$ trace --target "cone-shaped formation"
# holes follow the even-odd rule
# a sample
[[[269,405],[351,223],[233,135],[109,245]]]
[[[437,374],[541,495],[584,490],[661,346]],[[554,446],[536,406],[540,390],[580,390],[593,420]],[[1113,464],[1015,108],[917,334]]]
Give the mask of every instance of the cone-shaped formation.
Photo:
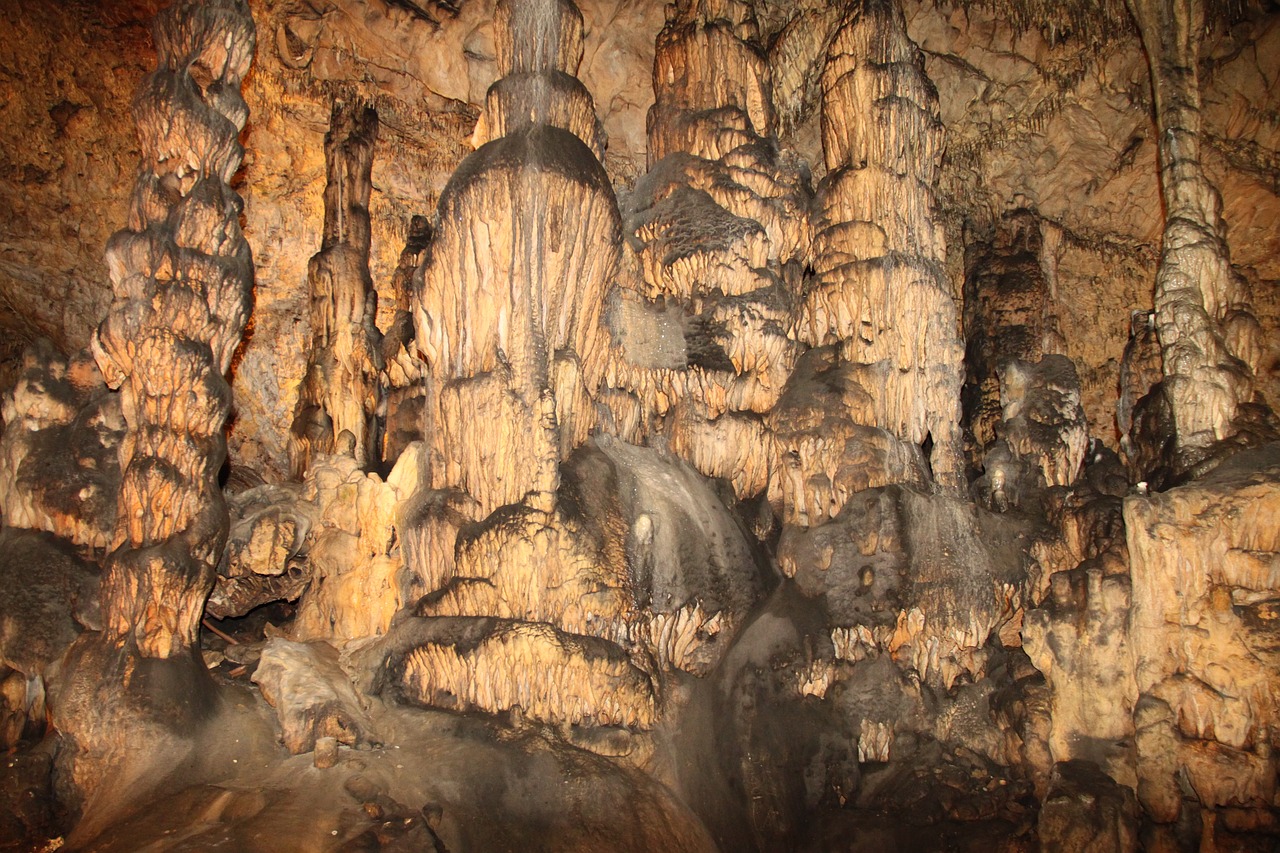
[[[459,167],[439,200],[439,227],[423,271],[416,316],[417,344],[427,361],[435,388],[425,403],[432,423],[431,483],[437,488],[459,486],[478,501],[484,514],[533,494],[553,493],[562,446],[557,420],[557,355],[562,353],[589,366],[582,378],[588,392],[599,382],[598,321],[606,290],[617,267],[620,222],[612,189],[592,146],[600,143],[589,97],[572,76],[581,58],[582,18],[570,2],[499,3],[495,16],[501,80],[492,87],[477,140],[505,134],[486,142]]]
[[[240,228],[241,199],[228,184],[240,165],[243,152],[238,136],[249,114],[239,88],[253,56],[256,29],[243,0],[183,1],[159,14],[154,28],[159,67],[140,86],[134,108],[143,160],[126,227],[111,240],[106,256],[116,300],[94,339],[95,356],[109,385],[119,388],[127,430],[121,449],[122,482],[114,543],[104,582],[104,618],[109,639],[133,643],[144,656],[166,658],[186,651],[196,641],[200,615],[227,532],[227,512],[217,477],[226,455],[223,429],[231,401],[225,375],[247,319],[253,278],[252,256]]]
[[[369,271],[371,171],[379,121],[374,108],[357,102],[335,104],[325,146],[327,181],[324,194],[325,216],[321,251],[311,258],[308,275],[311,311],[311,342],[308,369],[299,391],[291,433],[291,466],[295,477],[301,479],[316,456],[332,453],[342,445],[341,435],[349,433],[352,456],[363,466],[377,461],[375,418],[380,396],[378,376],[382,364],[379,335],[375,326],[376,298]]]
[[[1128,0],[1149,59],[1159,143],[1160,179],[1165,211],[1163,250],[1155,284],[1155,321],[1163,356],[1163,389],[1174,420],[1174,471],[1189,469],[1208,455],[1214,444],[1237,433],[1240,408],[1253,400],[1252,382],[1262,353],[1261,330],[1247,303],[1242,278],[1231,268],[1219,193],[1206,176],[1201,161],[1200,41],[1204,30],[1205,6],[1203,0]]]
[[[916,446],[931,445],[930,462],[934,478],[944,487],[957,490],[962,480],[958,400],[963,371],[957,312],[943,272],[945,245],[934,194],[943,143],[936,92],[924,72],[921,53],[908,37],[900,8],[885,0],[854,3],[829,47],[823,78],[822,138],[828,174],[818,191],[819,214],[814,226],[813,264],[818,279],[807,294],[796,334],[811,345],[840,344],[843,357],[854,363],[883,366],[883,385],[873,389],[873,416],[867,423]]]
[[[423,408],[426,391],[426,371],[421,361],[415,357],[413,311],[413,275],[422,263],[434,232],[427,217],[414,215],[410,221],[407,237],[389,287],[396,309],[391,325],[382,341],[383,374],[382,383],[385,396],[386,412],[382,430],[381,458],[390,465],[410,443],[423,438]]]
[[[429,368],[425,408],[430,492],[422,498],[408,525],[409,561],[425,593],[418,612],[434,621],[459,616],[458,627],[420,645],[405,659],[400,678],[406,693],[422,703],[498,711],[518,706],[538,720],[646,725],[653,719],[653,697],[647,676],[633,667],[621,645],[636,610],[623,554],[603,551],[597,537],[557,504],[561,459],[586,439],[604,364],[599,315],[618,266],[621,216],[599,156],[604,151],[592,100],[573,75],[582,56],[582,17],[574,5],[558,0],[499,2],[495,15],[500,80],[491,87],[474,140],[481,146],[458,168],[441,197],[436,231],[425,259],[415,312],[417,340]]]

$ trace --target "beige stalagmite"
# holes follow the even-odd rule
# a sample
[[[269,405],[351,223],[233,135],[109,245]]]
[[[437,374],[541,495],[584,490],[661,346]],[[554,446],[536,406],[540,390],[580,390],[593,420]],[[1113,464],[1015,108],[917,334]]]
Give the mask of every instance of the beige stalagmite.
[[[327,179],[324,196],[325,217],[321,250],[310,261],[308,275],[310,294],[311,343],[308,367],[300,389],[291,431],[291,466],[294,477],[302,479],[316,456],[335,452],[348,432],[352,455],[362,466],[377,462],[378,442],[374,420],[381,394],[379,375],[382,365],[379,335],[375,326],[376,298],[369,271],[371,171],[378,130],[378,114],[371,106],[353,101],[335,103],[325,145]]]
[[[127,431],[121,449],[122,482],[113,552],[107,564],[103,594],[106,635],[114,642],[131,644],[146,657],[167,658],[187,651],[196,642],[200,617],[227,531],[227,513],[217,477],[225,457],[224,425],[230,406],[230,391],[225,378],[248,315],[253,277],[251,251],[240,230],[241,199],[229,185],[244,156],[238,136],[249,114],[239,87],[253,57],[255,29],[246,4],[239,0],[183,1],[159,14],[155,26],[158,68],[141,85],[134,106],[143,158],[126,228],[111,239],[106,258],[116,298],[94,341],[94,352],[108,384],[120,390]]]
[[[924,71],[921,53],[907,35],[901,9],[890,0],[869,0],[852,5],[829,47],[822,79],[822,139],[828,174],[818,191],[818,212],[814,227],[813,266],[818,278],[808,293],[795,332],[812,346],[840,343],[842,357],[854,363],[884,367],[878,383],[866,389],[873,399],[869,417],[859,423],[882,429],[917,447],[931,444],[930,463],[933,478],[945,489],[958,490],[962,481],[959,394],[963,371],[958,315],[943,270],[945,247],[934,194],[945,133],[939,119],[937,94]]]
[[[1155,320],[1163,357],[1164,387],[1175,422],[1175,468],[1186,469],[1202,459],[1214,443],[1234,435],[1239,407],[1252,401],[1252,384],[1262,350],[1261,330],[1247,303],[1243,280],[1231,267],[1219,192],[1207,177],[1201,161],[1202,141],[1200,44],[1205,24],[1204,0],[1129,0],[1128,4],[1138,24],[1150,66],[1160,161],[1159,173],[1165,213],[1162,255],[1155,284]]]
[[[421,443],[413,443],[406,448],[385,480],[373,473],[364,472],[354,458],[347,454],[315,457],[303,487],[302,498],[311,504],[316,526],[310,531],[308,555],[313,580],[299,603],[291,634],[295,640],[347,640],[375,636],[386,632],[395,614],[424,591],[406,572],[402,545],[404,525],[402,511],[415,497],[420,485]]]
[[[777,146],[770,77],[752,3],[677,3],[657,41],[653,78],[656,101],[649,115],[649,170],[625,201],[640,277],[624,282],[635,290],[621,295],[608,319],[616,345],[606,376],[609,386],[634,394],[648,418],[662,420],[671,447],[706,475],[728,479],[742,498],[761,493],[768,484],[771,439],[761,417],[777,402],[799,350],[787,334],[800,277],[798,268],[807,251],[809,191],[796,155]]]
[[[562,447],[557,420],[557,356],[564,350],[582,364],[582,383],[588,396],[598,387],[603,366],[599,318],[621,245],[620,221],[611,185],[591,145],[598,145],[598,132],[586,93],[573,78],[582,54],[582,18],[573,4],[548,0],[544,3],[500,3],[495,12],[500,80],[492,87],[478,140],[505,133],[485,143],[458,168],[440,199],[437,232],[423,268],[416,309],[417,343],[431,373],[426,416],[431,424],[430,478],[433,488],[460,487],[478,501],[482,516],[533,494],[553,494]]]
[[[1131,585],[1122,560],[1101,559],[1052,575],[1051,594],[1038,609],[1028,611],[1022,633],[1023,645],[1033,663],[1049,684],[1049,746],[1054,762],[1081,759],[1097,762],[1113,778],[1132,787],[1136,785],[1131,746],[1134,734],[1133,712],[1138,698],[1133,672],[1128,620],[1131,606]]]
[[[379,457],[386,463],[393,464],[408,443],[423,438],[423,409],[427,386],[425,365],[415,355],[413,317],[413,275],[421,264],[431,241],[433,231],[427,217],[415,215],[411,218],[406,240],[388,288],[387,301],[395,305],[395,313],[382,343],[383,370],[382,383],[385,395],[385,420]]]
[[[619,267],[622,219],[602,164],[603,140],[590,95],[574,76],[582,56],[582,16],[565,0],[498,3],[494,20],[500,79],[491,86],[473,140],[479,147],[456,171],[439,202],[438,224],[422,268],[415,306],[416,342],[427,366],[424,424],[429,443],[426,490],[410,509],[404,536],[413,576],[425,592],[415,609],[425,623],[439,628],[440,636],[415,646],[404,660],[400,681],[406,694],[422,704],[496,712],[514,709],[543,722],[649,726],[655,697],[647,674],[633,666],[620,642],[630,643],[637,610],[625,557],[602,549],[597,533],[559,507],[560,463],[589,437],[608,355],[601,322],[606,296]]]

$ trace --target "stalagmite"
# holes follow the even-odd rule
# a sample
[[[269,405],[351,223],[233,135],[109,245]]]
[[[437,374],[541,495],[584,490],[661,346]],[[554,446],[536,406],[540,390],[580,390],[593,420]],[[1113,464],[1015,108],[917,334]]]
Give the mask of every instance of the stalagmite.
[[[959,490],[963,476],[959,400],[963,371],[957,311],[942,269],[946,250],[934,192],[944,139],[936,92],[924,71],[921,53],[907,36],[901,10],[891,0],[870,0],[852,5],[829,48],[822,80],[822,140],[828,174],[817,191],[819,212],[814,225],[813,266],[818,278],[807,294],[795,333],[809,345],[839,344],[843,358],[868,367],[880,381],[864,387],[873,404],[861,424],[881,429],[917,447],[928,445],[932,478],[944,489]]]
[[[657,41],[653,80],[656,100],[649,117],[649,170],[627,198],[627,229],[633,236],[644,288],[608,319],[621,346],[609,370],[609,385],[635,393],[646,411],[660,418],[672,412],[667,429],[672,448],[709,476],[727,478],[743,498],[759,493],[768,485],[768,439],[761,417],[777,400],[798,353],[786,333],[799,280],[795,269],[808,245],[808,187],[793,153],[777,148],[770,76],[751,3],[678,3]],[[656,346],[630,331],[646,321],[662,323],[671,314],[668,301],[686,314],[666,335],[683,339],[683,351],[668,359],[654,358]]]
[[[307,545],[311,582],[299,602],[292,630],[293,640],[324,639],[338,641],[371,637],[384,633],[397,612],[425,591],[405,572],[402,509],[414,499],[420,486],[421,443],[409,444],[385,480],[377,474],[363,471],[350,453],[316,456],[301,491],[315,522],[308,532]]]
[[[1241,407],[1252,402],[1252,385],[1262,350],[1259,326],[1248,305],[1244,282],[1231,266],[1219,192],[1207,178],[1201,161],[1202,139],[1200,45],[1205,23],[1204,0],[1127,0],[1142,37],[1150,67],[1160,162],[1159,173],[1165,212],[1162,255],[1155,283],[1155,319],[1163,361],[1163,388],[1174,422],[1174,471],[1188,471],[1210,454],[1215,444],[1236,434]]]
[[[1123,506],[1131,561],[1133,604],[1128,636],[1139,698],[1135,711],[1138,795],[1147,813],[1158,822],[1173,822],[1183,810],[1183,788],[1188,784],[1204,807],[1232,806],[1247,810],[1272,809],[1276,782],[1275,737],[1280,700],[1274,603],[1280,583],[1280,446],[1274,445],[1238,453],[1201,480],[1159,494],[1127,497]]]
[[[533,494],[549,495],[555,491],[561,444],[557,422],[555,360],[563,350],[582,360],[587,393],[600,383],[599,318],[607,288],[617,266],[620,222],[611,186],[591,146],[596,123],[583,119],[582,106],[556,106],[583,94],[569,82],[582,57],[582,18],[571,2],[500,3],[495,13],[501,79],[487,103],[486,133],[506,132],[504,136],[485,143],[458,168],[440,199],[438,228],[423,270],[416,311],[417,343],[432,373],[427,416],[432,421],[431,485],[438,488],[459,486],[478,501],[483,515]]]
[[[379,372],[382,367],[380,337],[374,324],[377,297],[369,273],[371,169],[378,130],[378,114],[372,107],[355,101],[335,103],[325,143],[327,174],[322,248],[311,260],[308,273],[311,311],[311,342],[308,370],[299,391],[291,433],[291,464],[294,476],[302,479],[316,455],[334,453],[344,432],[350,433],[354,458],[364,466],[376,462],[379,441],[375,418],[380,397]]]
[[[94,339],[95,355],[109,386],[120,389],[126,432],[121,448],[122,482],[114,541],[103,584],[105,632],[110,642],[126,644],[145,657],[168,658],[187,653],[196,641],[200,617],[227,532],[227,512],[217,477],[226,455],[223,429],[231,401],[225,376],[247,319],[253,278],[252,258],[239,224],[241,200],[229,184],[244,155],[238,136],[249,114],[239,87],[253,57],[255,31],[246,4],[237,0],[183,1],[158,15],[154,29],[159,67],[142,83],[134,106],[143,159],[126,227],[111,240],[106,257],[116,299]]]
[[[135,104],[143,163],[111,112],[153,56],[137,18],[159,2],[34,0],[0,11],[0,218],[0,715],[0,847],[128,852],[159,849],[728,851],[1270,849],[1280,836],[1276,735],[1280,705],[1280,450],[1272,414],[1280,307],[1278,8],[1188,0],[474,0],[181,0],[156,23],[157,66]],[[110,244],[112,293],[96,268],[111,201],[130,197],[125,228]],[[248,73],[256,25],[273,41]]]
[[[622,553],[603,551],[598,536],[559,501],[561,459],[583,442],[593,424],[591,403],[603,377],[602,308],[618,264],[621,235],[617,204],[598,157],[604,151],[590,96],[573,76],[582,57],[582,16],[568,0],[498,3],[495,12],[500,80],[491,87],[474,139],[480,147],[457,170],[439,201],[439,223],[423,266],[415,307],[416,343],[427,363],[428,491],[414,509],[406,535],[414,573],[426,588],[417,610],[434,625],[458,625],[458,632],[410,651],[400,678],[407,695],[425,704],[503,711],[514,708],[545,722],[649,725],[655,700],[647,676],[631,664],[620,642],[628,640],[636,606]]]
[[[411,442],[423,439],[424,402],[427,388],[425,365],[415,356],[413,314],[413,275],[420,265],[430,244],[433,231],[426,216],[413,216],[409,225],[407,238],[389,287],[396,309],[391,325],[383,339],[382,346],[383,373],[382,380],[385,396],[385,413],[380,431],[382,438],[380,457],[387,464],[393,464],[405,447]]]

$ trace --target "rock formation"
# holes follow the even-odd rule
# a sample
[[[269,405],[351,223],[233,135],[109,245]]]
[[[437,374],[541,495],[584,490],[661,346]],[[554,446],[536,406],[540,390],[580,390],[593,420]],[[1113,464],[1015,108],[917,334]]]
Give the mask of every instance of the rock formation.
[[[828,173],[818,191],[819,216],[814,226],[813,263],[816,279],[806,296],[797,328],[798,337],[814,346],[838,344],[842,358],[866,371],[859,384],[869,393],[870,406],[861,425],[886,431],[893,439],[927,450],[932,476],[943,489],[958,490],[963,476],[958,410],[963,373],[958,314],[944,275],[945,241],[936,207],[935,188],[944,141],[936,92],[924,71],[920,51],[908,37],[901,10],[893,2],[852,4],[830,45],[822,78],[822,145]]]
[[[121,91],[141,77],[150,2],[33,3],[0,12],[0,269],[0,389],[0,741],[12,751],[0,783],[0,846],[79,849],[412,850],[1270,849],[1278,836],[1275,757],[1280,465],[1275,418],[1280,221],[1276,168],[1280,17],[1273,8],[1165,0],[1102,3],[764,0],[338,0],[322,5],[182,0],[156,18],[157,71],[141,82],[135,107],[142,160],[124,228],[107,246],[110,294],[91,263],[135,148],[114,127]],[[255,25],[268,35],[248,77]]]
[[[126,429],[120,452],[122,479],[113,548],[104,577],[104,629],[113,642],[125,642],[146,657],[168,658],[187,651],[196,642],[200,615],[227,533],[226,508],[217,479],[226,455],[223,428],[231,402],[225,376],[248,317],[253,278],[251,253],[239,227],[240,198],[229,185],[244,156],[238,137],[249,113],[238,89],[253,57],[255,31],[245,5],[229,1],[207,5],[180,4],[156,18],[157,69],[141,86],[134,107],[144,159],[126,228],[112,239],[106,256],[116,298],[94,341],[95,355],[109,386],[119,389]]]
[[[375,323],[377,294],[373,290],[369,269],[371,169],[378,128],[378,113],[367,104],[336,103],[325,143],[327,174],[322,250],[311,259],[308,276],[311,304],[310,362],[299,393],[293,425],[292,466],[294,477],[301,479],[315,456],[333,452],[343,442],[343,432],[350,434],[351,453],[360,465],[369,465],[377,460],[379,440],[375,418],[381,394],[378,385],[382,349]]]
[[[31,347],[23,357],[23,370],[14,388],[4,396],[3,417],[7,428],[0,442],[0,485],[3,489],[3,518],[8,527],[46,530],[81,546],[104,552],[113,542],[120,479],[119,446],[124,427],[118,396],[110,393],[88,351],[69,360],[56,353],[46,339]]]
[[[673,448],[708,476],[727,478],[741,498],[759,494],[768,486],[770,436],[761,418],[777,401],[798,353],[786,334],[799,281],[798,266],[808,244],[808,189],[793,153],[778,148],[769,73],[751,3],[677,3],[666,26],[658,36],[653,74],[655,101],[649,116],[649,168],[627,199],[627,226],[643,280],[618,294],[608,320],[619,347],[609,370],[608,385],[631,394],[639,404],[641,430],[666,431]]]
[[[1166,394],[1173,421],[1173,471],[1184,471],[1205,459],[1215,444],[1237,433],[1241,407],[1253,402],[1252,380],[1261,358],[1260,328],[1248,305],[1241,277],[1232,269],[1221,214],[1221,197],[1202,169],[1200,49],[1205,13],[1201,0],[1132,0],[1129,5],[1140,30],[1150,65],[1165,216],[1162,257],[1156,279],[1155,322],[1161,345],[1164,378],[1161,393]]]
[[[437,229],[423,271],[417,311],[417,344],[430,370],[434,391],[427,404],[432,446],[428,467],[433,487],[460,486],[478,502],[482,516],[527,496],[554,493],[562,450],[561,422],[571,420],[556,393],[564,371],[579,371],[589,393],[600,380],[598,322],[607,284],[614,273],[620,241],[618,216],[612,190],[595,154],[577,132],[593,138],[594,119],[584,125],[581,110],[567,105],[586,94],[572,76],[582,53],[581,15],[572,5],[499,4],[495,22],[501,79],[486,108],[493,114],[481,128],[507,135],[487,141],[461,166],[440,198]]]
[[[590,398],[599,386],[603,353],[599,321],[605,293],[616,271],[621,239],[616,201],[598,158],[601,149],[591,99],[574,75],[582,55],[582,14],[567,0],[500,3],[494,12],[500,80],[491,87],[475,140],[480,147],[460,166],[440,199],[437,227],[424,265],[416,306],[417,342],[429,369],[426,415],[430,447],[425,469],[432,490],[457,489],[466,495],[466,514],[456,522],[427,506],[418,523],[415,569],[427,596],[418,607],[424,617],[462,617],[457,630],[444,630],[406,656],[400,681],[420,702],[499,711],[517,706],[540,720],[648,725],[653,717],[650,684],[615,642],[634,606],[620,554],[606,555],[558,499],[561,460],[580,443],[591,422]],[[459,529],[468,519],[482,522],[479,527]]]
[[[1274,806],[1276,774],[1273,735],[1278,691],[1273,603],[1278,587],[1275,513],[1280,462],[1275,444],[1236,455],[1202,480],[1158,495],[1128,497],[1124,509],[1133,588],[1129,635],[1138,697],[1134,714],[1138,798],[1149,816],[1161,823],[1174,823],[1187,806],[1186,785],[1197,807],[1211,811],[1224,808],[1235,825],[1253,823]]]

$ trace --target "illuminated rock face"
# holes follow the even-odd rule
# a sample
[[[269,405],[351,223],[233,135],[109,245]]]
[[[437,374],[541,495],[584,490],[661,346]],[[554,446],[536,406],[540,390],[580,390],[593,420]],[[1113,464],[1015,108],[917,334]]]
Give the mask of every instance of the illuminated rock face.
[[[776,404],[799,350],[787,334],[809,237],[808,210],[810,193],[794,153],[778,147],[769,72],[751,3],[677,3],[657,40],[653,77],[655,103],[649,114],[649,169],[626,199],[627,227],[640,275],[628,278],[631,288],[620,293],[607,321],[618,344],[608,375],[610,387],[626,392],[640,409],[640,433],[665,432],[673,449],[706,475],[730,480],[740,498],[758,494],[769,484],[773,439],[761,417]]]
[[[1221,195],[1204,174],[1201,161],[1201,89],[1198,70],[1205,9],[1202,0],[1133,0],[1129,3],[1149,58],[1159,140],[1160,176],[1165,212],[1162,258],[1156,279],[1155,320],[1163,355],[1164,387],[1175,425],[1173,469],[1184,470],[1201,461],[1215,444],[1236,434],[1241,406],[1251,402],[1253,377],[1263,350],[1257,321],[1249,309],[1241,277],[1232,269],[1225,241]]]
[[[118,395],[110,393],[89,353],[83,352],[69,360],[56,353],[44,340],[25,353],[22,372],[15,387],[3,397],[3,415],[6,429],[0,443],[0,488],[3,492],[2,511],[6,526],[49,531],[77,545],[105,551],[113,542],[120,477],[118,448],[124,428]]]
[[[432,443],[428,464],[433,488],[460,487],[476,500],[483,515],[532,495],[554,493],[557,463],[573,442],[561,442],[559,381],[562,370],[577,370],[577,382],[589,397],[599,384],[601,365],[599,318],[607,288],[615,274],[621,237],[614,193],[592,146],[599,138],[589,98],[573,76],[582,54],[582,18],[576,7],[549,2],[500,4],[495,18],[501,79],[491,90],[477,140],[485,143],[458,168],[441,197],[438,216],[440,223],[424,265],[416,310],[417,344],[429,368],[433,388],[426,403]]]
[[[378,115],[371,106],[354,102],[335,105],[325,144],[327,175],[325,194],[325,219],[321,251],[311,258],[308,272],[311,312],[311,339],[308,369],[299,392],[291,434],[291,467],[295,478],[302,479],[316,455],[332,453],[345,443],[351,444],[347,452],[361,465],[371,466],[378,461],[379,437],[376,432],[376,416],[380,398],[381,340],[375,324],[376,299],[368,266],[371,236],[369,207],[372,188],[371,170],[378,129]]]
[[[585,437],[602,371],[601,309],[618,266],[621,232],[616,201],[601,164],[599,131],[590,98],[574,76],[582,55],[582,16],[571,2],[499,3],[494,15],[500,80],[489,90],[485,117],[476,130],[477,151],[461,164],[440,199],[437,228],[423,267],[415,306],[416,342],[429,371],[426,413],[428,487],[434,490],[458,489],[477,528],[462,531],[435,507],[426,507],[417,522],[414,567],[428,594],[418,608],[423,617],[462,618],[461,629],[418,647],[404,660],[401,682],[407,693],[423,703],[498,711],[518,707],[538,720],[650,726],[654,717],[651,683],[621,648],[637,609],[622,553],[607,553],[557,497],[561,462]]]
[[[1280,510],[1280,449],[1273,445],[1239,454],[1202,480],[1158,495],[1127,497],[1124,507],[1133,590],[1129,634],[1138,698],[1135,714],[1138,796],[1147,813],[1160,822],[1174,821],[1183,809],[1180,780],[1185,780],[1204,807],[1268,808],[1274,799],[1276,772],[1273,742],[1280,688],[1276,664],[1276,621],[1272,602],[1280,585],[1276,515]]]

